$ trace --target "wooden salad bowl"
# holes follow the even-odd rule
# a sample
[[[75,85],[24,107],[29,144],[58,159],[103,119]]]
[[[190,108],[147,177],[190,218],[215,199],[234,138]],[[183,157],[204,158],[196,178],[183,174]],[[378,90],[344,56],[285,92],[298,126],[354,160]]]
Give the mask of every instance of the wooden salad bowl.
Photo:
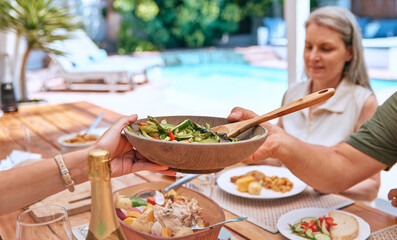
[[[239,142],[213,143],[192,143],[169,141],[165,141],[148,138],[140,136],[139,123],[149,120],[146,118],[142,119],[138,119],[134,124],[130,125],[133,131],[133,134],[127,128],[123,129],[128,140],[136,149],[140,153],[145,157],[150,160],[161,165],[169,166],[173,170],[186,173],[210,173],[217,172],[227,167],[238,163],[246,159],[258,149],[265,140],[268,134],[267,130],[259,125],[248,130],[238,135]],[[176,125],[189,118],[191,121],[204,126],[208,123],[211,127],[229,123],[229,121],[225,118],[202,116],[161,116],[155,118],[159,121],[166,119],[168,123]]]
[[[225,216],[223,210],[216,202],[204,195],[191,189],[184,187],[180,187],[174,190],[178,193],[178,195],[186,197],[190,199],[194,198],[197,199],[199,207],[201,207],[202,211],[200,215],[204,221],[211,225],[221,222],[225,220]],[[163,182],[150,182],[148,183],[139,184],[124,188],[114,192],[114,197],[117,195],[124,195],[131,196],[145,189],[161,190],[170,185],[169,183]],[[125,223],[120,219],[118,219],[122,229],[128,240],[142,240],[151,239],[158,240],[169,239],[171,238],[167,238],[146,233],[135,229]],[[217,240],[220,231],[223,225],[220,225],[210,229],[201,230],[193,234],[179,237],[175,237],[171,239],[195,240]]]

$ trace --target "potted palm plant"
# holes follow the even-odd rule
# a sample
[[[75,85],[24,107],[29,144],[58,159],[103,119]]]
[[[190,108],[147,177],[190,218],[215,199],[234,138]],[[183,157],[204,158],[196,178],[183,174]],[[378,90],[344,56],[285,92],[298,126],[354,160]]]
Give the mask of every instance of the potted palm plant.
[[[81,24],[76,21],[74,16],[69,14],[70,6],[65,6],[65,2],[54,0],[27,0],[3,1],[0,1],[0,30],[15,32],[17,39],[16,50],[13,57],[16,57],[16,53],[19,47],[19,39],[22,38],[26,41],[26,49],[23,54],[20,72],[20,79],[21,101],[28,101],[26,86],[26,65],[30,54],[32,50],[41,50],[47,53],[62,54],[64,53],[51,48],[49,44],[55,41],[61,41],[68,38],[68,33],[81,27]],[[59,31],[61,29],[64,31]]]

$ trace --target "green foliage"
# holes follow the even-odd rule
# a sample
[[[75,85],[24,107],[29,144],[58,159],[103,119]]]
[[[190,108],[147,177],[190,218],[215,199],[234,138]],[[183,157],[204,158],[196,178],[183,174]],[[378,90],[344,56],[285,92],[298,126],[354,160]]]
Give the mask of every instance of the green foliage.
[[[0,30],[10,31],[15,32],[18,38],[23,36],[27,43],[27,48],[23,57],[20,77],[21,81],[22,101],[28,100],[27,99],[25,88],[25,67],[31,50],[41,50],[48,53],[63,54],[63,53],[52,48],[48,44],[58,40],[64,40],[68,38],[67,32],[80,28],[81,25],[77,23],[68,11],[70,9],[66,3],[57,1],[56,3],[51,0],[18,0],[12,1],[4,0],[0,0]],[[62,33],[58,30],[63,29]]]
[[[68,8],[61,2],[54,3],[52,0],[17,0],[9,2],[1,0],[0,3],[0,30],[13,31],[18,35],[22,36],[26,39],[28,48],[33,49],[42,50],[49,53],[51,52],[60,53],[55,50],[48,47],[48,43],[68,38],[67,34],[55,34],[56,30],[63,29],[67,31],[71,31],[80,27],[80,25],[74,22],[72,18],[68,12]]]
[[[316,9],[319,5],[319,0],[310,0],[310,8],[311,10]]]
[[[224,33],[234,34],[239,28],[240,21],[248,17],[262,17],[266,15],[271,3],[275,1],[282,2],[282,0],[172,0],[114,0],[113,7],[122,14],[123,20],[118,34],[119,54],[131,53],[135,51],[156,50],[167,48],[177,48],[186,47],[193,48],[213,45],[213,43],[221,38]]]

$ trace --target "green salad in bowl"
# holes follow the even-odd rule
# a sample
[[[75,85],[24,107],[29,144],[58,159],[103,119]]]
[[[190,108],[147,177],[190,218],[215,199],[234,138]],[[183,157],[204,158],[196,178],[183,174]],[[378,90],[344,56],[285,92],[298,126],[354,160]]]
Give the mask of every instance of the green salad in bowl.
[[[145,137],[159,140],[170,141],[174,141],[192,143],[210,143],[231,142],[235,142],[239,140],[236,138],[228,138],[225,134],[221,134],[215,133],[210,130],[210,124],[206,123],[205,127],[196,123],[191,121],[190,119],[186,119],[176,125],[168,123],[167,119],[163,119],[159,121],[153,117],[147,116],[148,120],[139,122],[141,135]],[[134,132],[129,125],[127,128],[130,132]]]
[[[209,127],[217,126],[229,123],[229,121],[225,118],[206,116],[159,116],[153,117],[149,116],[138,120],[124,129],[125,136],[133,147],[142,155],[148,159],[158,164],[167,166],[176,171],[187,173],[208,173],[220,171],[224,168],[240,162],[246,159],[260,147],[267,137],[268,131],[260,125],[254,127],[240,134],[234,138],[229,138],[225,135],[212,132]]]

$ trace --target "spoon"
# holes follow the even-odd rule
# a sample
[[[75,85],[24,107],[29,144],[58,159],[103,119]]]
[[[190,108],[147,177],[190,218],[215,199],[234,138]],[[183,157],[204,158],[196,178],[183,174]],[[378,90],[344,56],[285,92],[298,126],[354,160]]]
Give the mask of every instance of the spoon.
[[[215,224],[210,226],[204,227],[200,227],[196,225],[195,224],[192,228],[191,226],[192,230],[200,230],[209,228],[213,228],[219,225],[220,225],[231,222],[236,222],[245,220],[249,217],[240,217],[242,216],[235,218],[231,219],[221,222]]]
[[[102,119],[105,113],[106,112],[102,112],[94,121],[90,126],[86,132],[87,136],[88,135],[92,132]]]
[[[328,99],[334,95],[335,89],[331,88],[327,88],[303,97],[297,100],[285,105],[266,114],[247,120],[216,126],[210,130],[219,134],[225,134],[229,137],[235,137],[241,133],[259,124],[287,114],[292,113],[319,103]]]
[[[172,189],[176,188],[184,184],[185,183],[190,181],[199,176],[201,175],[199,174],[190,174],[176,181],[172,184],[161,190],[145,189],[133,195],[135,197],[141,198],[145,199],[149,197],[154,197],[157,204],[162,205],[164,202],[164,195],[161,193],[166,193]]]

